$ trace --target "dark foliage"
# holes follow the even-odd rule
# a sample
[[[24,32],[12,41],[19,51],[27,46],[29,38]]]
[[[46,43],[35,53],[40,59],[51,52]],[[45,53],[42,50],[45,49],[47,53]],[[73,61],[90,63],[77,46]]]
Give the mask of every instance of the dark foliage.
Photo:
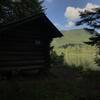
[[[88,42],[85,42],[86,44],[93,45],[97,46],[99,49],[98,55],[99,54],[100,55],[99,51],[100,53],[100,34],[95,30],[100,29],[100,7],[93,9],[90,11],[84,10],[86,11],[80,12],[80,19],[82,19],[75,24],[78,25],[83,25],[84,24],[90,27],[91,28],[86,28],[84,29],[92,34],[92,36],[89,40]],[[96,64],[97,62],[99,66],[100,64],[100,59],[98,58],[96,58]]]
[[[62,53],[59,57],[56,52],[52,50],[51,53],[51,64],[54,65],[64,65],[64,54]]]
[[[84,12],[80,12],[80,16],[81,20],[76,23],[76,25],[81,25],[85,24],[91,27],[90,28],[86,28],[84,29],[89,32],[94,36],[91,37],[89,42],[86,42],[86,43],[91,45],[95,45],[99,47],[100,45],[99,41],[100,43],[100,35],[97,31],[96,33],[96,29],[100,29],[100,8],[96,8],[91,11],[89,11],[85,10]]]
[[[17,20],[21,18],[36,14],[45,11],[42,9],[42,5],[43,1],[35,0],[0,0],[0,22],[1,24],[5,24],[9,22]]]
[[[85,10],[84,12],[80,12],[80,17],[82,19],[75,24],[78,25],[86,24],[94,28],[100,28],[100,8],[96,8],[94,9],[91,10],[93,11],[89,11]]]

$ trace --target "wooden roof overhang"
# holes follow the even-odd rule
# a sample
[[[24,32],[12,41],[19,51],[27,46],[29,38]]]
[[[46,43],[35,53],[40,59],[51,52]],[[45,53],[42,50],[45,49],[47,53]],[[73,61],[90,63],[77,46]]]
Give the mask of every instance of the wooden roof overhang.
[[[13,35],[15,32],[19,33],[17,32],[21,32],[25,33],[25,32],[29,33],[33,33],[34,35],[38,35],[38,34],[44,37],[45,36],[49,36],[47,37],[54,38],[60,37],[64,36],[62,34],[53,24],[44,13],[42,13],[38,15],[32,15],[28,17],[21,19],[17,21],[11,22],[7,24],[3,25],[0,26],[0,33],[2,33],[9,32],[9,33],[13,32]]]

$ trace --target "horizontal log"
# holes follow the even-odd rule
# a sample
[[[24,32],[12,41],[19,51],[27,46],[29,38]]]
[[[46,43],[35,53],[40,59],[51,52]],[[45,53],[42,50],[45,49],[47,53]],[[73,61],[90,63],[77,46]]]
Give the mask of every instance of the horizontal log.
[[[21,55],[33,55],[36,54],[34,55],[38,54],[37,55],[41,54],[39,55],[43,54],[43,51],[38,50],[34,50],[31,52],[22,52],[18,51],[20,52],[12,51],[13,52],[9,51],[3,51],[1,52],[0,50],[0,55],[12,55],[16,54]]]
[[[29,65],[27,66],[19,66],[21,67],[16,66],[12,67],[13,66],[6,67],[8,66],[3,67],[5,66],[1,67],[0,66],[0,71],[10,70],[14,70],[18,71],[19,70],[28,70],[37,69],[45,67],[44,65]]]
[[[48,45],[44,45],[43,43],[43,45],[29,44],[4,44],[0,45],[0,47],[1,51],[3,49],[9,49],[7,50],[11,49],[9,50],[14,49],[16,50],[17,49],[24,49],[22,50],[26,49],[39,50],[43,50],[48,48]]]
[[[30,63],[28,64],[33,63],[31,64],[36,63],[44,63],[46,61],[44,59],[34,60],[30,59],[32,60],[21,60],[9,61],[0,61],[0,64],[27,64]]]
[[[4,57],[0,57],[0,62],[5,61],[14,61],[27,60],[38,60],[45,59],[45,56],[34,56],[22,57],[18,57],[20,56],[14,57],[15,56],[11,57],[8,56]]]
[[[45,48],[33,47],[2,47],[1,45],[0,52],[40,52],[47,51],[47,49]],[[48,49],[48,51],[49,51],[49,50]]]
[[[38,60],[34,61],[19,61],[7,62],[0,62],[0,67],[8,67],[12,66],[13,67],[18,66],[16,67],[24,66],[37,65],[45,65],[45,60]]]
[[[0,37],[0,41],[6,40],[9,41],[34,41],[35,40],[46,41],[46,43],[50,42],[48,38],[47,40],[47,37],[43,39],[43,38],[40,37],[42,36],[27,36],[29,35],[25,36],[24,35],[20,36],[8,36],[10,37],[6,36],[2,36]]]

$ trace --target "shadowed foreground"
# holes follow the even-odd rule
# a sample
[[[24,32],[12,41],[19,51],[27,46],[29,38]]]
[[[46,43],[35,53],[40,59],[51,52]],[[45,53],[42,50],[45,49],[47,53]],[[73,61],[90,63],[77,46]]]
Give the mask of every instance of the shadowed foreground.
[[[85,72],[81,71],[78,69],[73,69],[65,67],[57,66],[53,66],[50,71],[50,73],[46,74],[38,75],[34,74],[34,75],[31,73],[25,76],[25,75],[19,77],[15,77],[11,79],[7,80],[1,80],[0,83],[0,100],[100,100],[100,75],[99,71],[93,72],[94,71],[89,71]]]

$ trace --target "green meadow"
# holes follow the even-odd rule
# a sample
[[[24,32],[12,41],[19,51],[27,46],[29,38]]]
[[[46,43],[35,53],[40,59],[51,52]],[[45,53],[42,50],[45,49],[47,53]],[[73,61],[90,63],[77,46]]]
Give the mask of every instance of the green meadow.
[[[57,54],[59,57],[62,53],[64,56],[64,63],[70,66],[81,67],[85,70],[87,69],[98,70],[99,70],[99,68],[95,62],[95,59],[97,55],[97,48],[95,46],[91,46],[84,43],[85,42],[89,41],[89,39],[91,36],[91,34],[86,31],[82,29],[80,29],[78,30],[62,31],[63,35],[63,37],[55,39],[53,41],[51,45],[52,46],[54,46],[54,49],[53,49]]]

